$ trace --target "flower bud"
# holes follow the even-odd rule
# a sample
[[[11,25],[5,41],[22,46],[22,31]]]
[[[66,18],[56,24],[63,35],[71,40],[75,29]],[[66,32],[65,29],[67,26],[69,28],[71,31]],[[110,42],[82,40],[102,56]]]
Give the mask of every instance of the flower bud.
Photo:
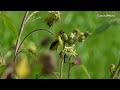
[[[68,38],[67,34],[64,33],[62,37],[63,41],[67,41],[68,39]]]
[[[73,45],[74,43],[75,42],[71,39],[70,39],[67,41],[68,45]]]
[[[81,36],[78,38],[78,42],[82,42],[82,40],[83,40]]]
[[[84,32],[85,39],[86,38],[89,36],[89,32]]]
[[[81,63],[81,59],[78,57],[76,57],[74,64],[76,65],[80,65]]]
[[[75,33],[76,35],[80,34],[80,30],[78,29],[76,29],[72,32]]]

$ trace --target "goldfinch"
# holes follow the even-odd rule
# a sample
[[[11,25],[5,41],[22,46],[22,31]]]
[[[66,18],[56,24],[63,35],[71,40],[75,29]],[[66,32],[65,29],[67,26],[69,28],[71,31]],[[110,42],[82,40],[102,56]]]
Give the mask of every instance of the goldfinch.
[[[60,45],[62,45],[62,39],[61,38],[64,33],[63,29],[62,31],[61,29],[56,36],[56,38],[54,42],[53,41],[50,47],[50,50],[57,50]]]

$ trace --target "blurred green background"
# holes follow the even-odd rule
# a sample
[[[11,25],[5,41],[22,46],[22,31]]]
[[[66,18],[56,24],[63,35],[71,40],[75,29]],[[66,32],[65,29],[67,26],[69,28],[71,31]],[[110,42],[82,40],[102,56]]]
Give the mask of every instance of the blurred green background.
[[[93,34],[89,37],[87,39],[85,42],[77,43],[76,46],[77,53],[78,53],[82,63],[86,68],[90,76],[90,78],[96,79],[109,78],[110,74],[110,64],[117,64],[119,59],[120,59],[120,26],[119,24],[117,25],[112,25],[103,32],[95,34]],[[48,13],[47,11],[41,11],[31,18],[34,19],[37,17],[42,17],[34,21],[30,21],[25,27],[21,38],[23,39],[26,34],[31,31],[35,29],[40,28],[49,29],[53,34],[54,33],[58,32],[61,28],[62,29],[68,34],[71,33],[74,29],[78,28],[82,31],[88,31],[92,33],[94,33],[96,29],[100,27],[100,26],[110,22],[115,19],[120,19],[120,12],[116,11],[61,11],[61,20],[52,27],[50,29],[49,28],[44,21],[45,18],[47,17]],[[5,56],[6,54],[10,49],[11,46],[12,48],[15,44],[17,34],[13,29],[11,26],[7,25],[8,26],[4,25],[4,21],[0,18],[0,42],[2,42],[1,47],[2,54]],[[38,32],[40,33],[36,33],[31,36],[24,42],[23,46],[24,46],[28,45],[31,41],[35,43],[35,44],[39,49],[37,50],[41,50],[40,46],[40,42],[43,38],[48,37],[51,39],[51,43],[54,39],[53,36],[43,31]],[[7,15],[12,23],[13,23],[14,27],[17,31],[19,30],[20,26],[24,13],[23,11],[4,11],[3,13]],[[72,67],[71,71],[71,75],[70,78],[75,79],[85,79],[89,78],[88,76],[81,65],[77,66]],[[63,68],[63,78],[67,78],[67,74],[66,70],[67,68],[67,64],[65,64]],[[98,17],[98,14],[106,14],[115,15],[115,17]],[[43,50],[47,49],[48,51],[50,43],[47,48],[43,48]],[[31,78],[34,78],[32,75]],[[37,69],[37,65],[35,68]],[[33,71],[34,73],[37,71]]]

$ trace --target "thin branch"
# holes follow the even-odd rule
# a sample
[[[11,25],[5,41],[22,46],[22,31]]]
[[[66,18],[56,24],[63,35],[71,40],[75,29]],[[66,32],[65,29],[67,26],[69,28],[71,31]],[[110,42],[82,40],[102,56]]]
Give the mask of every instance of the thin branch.
[[[70,75],[71,67],[71,62],[70,61],[72,60],[72,56],[70,56],[69,60],[68,71],[68,79],[70,79]]]
[[[34,22],[36,20],[40,19],[42,17],[37,17],[39,18],[36,18],[28,22]]]
[[[34,11],[33,13],[29,15],[25,22],[25,25],[27,23],[30,18],[34,15],[40,11]]]
[[[30,52],[29,50],[25,49],[24,48],[18,52],[17,53],[15,57],[16,60],[16,58],[20,53],[25,52],[25,50],[27,50],[28,53],[29,51],[32,55],[33,56],[34,55],[35,57],[35,54]]]
[[[55,72],[52,73],[58,78],[56,79],[59,79],[58,74]]]
[[[82,65],[81,66],[87,75],[90,80],[91,77],[89,73],[85,67],[86,66]]]
[[[21,36],[21,34],[22,34],[25,23],[25,22],[27,18],[27,14],[28,16],[29,11],[26,11],[23,18],[22,23],[20,27],[20,29],[18,35],[17,42],[16,40],[16,45],[15,49],[13,62],[15,62],[15,57],[17,53],[18,49]]]
[[[45,31],[53,35],[54,37],[55,35],[54,34],[47,30],[43,29],[38,29],[34,30],[27,34],[21,42],[19,46],[18,47],[18,52],[20,48],[23,43],[29,36],[38,31]],[[16,56],[15,57],[16,59]]]

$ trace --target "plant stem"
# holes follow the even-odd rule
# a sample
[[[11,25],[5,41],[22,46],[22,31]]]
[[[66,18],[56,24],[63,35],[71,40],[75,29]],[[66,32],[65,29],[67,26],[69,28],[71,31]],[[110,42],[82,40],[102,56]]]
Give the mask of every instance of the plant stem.
[[[84,65],[81,65],[81,66],[87,75],[90,80],[91,77],[89,73]]]
[[[65,54],[61,61],[60,66],[60,79],[62,79],[62,73],[63,65],[65,62],[65,56],[66,56]],[[65,47],[65,42],[63,42],[63,51]]]
[[[23,42],[32,34],[38,31],[45,31],[53,35],[54,37],[55,35],[54,34],[47,30],[43,29],[38,29],[34,30],[27,34],[21,42],[19,46],[18,47],[18,52]]]
[[[0,56],[3,64],[3,60],[2,49],[0,51]],[[0,44],[1,46],[1,41]],[[1,47],[0,46],[0,48],[1,48]]]
[[[34,15],[40,11],[34,11],[33,13],[29,15],[25,22],[25,25],[27,23],[30,18]]]
[[[3,64],[3,59],[2,52],[0,50],[0,56]]]
[[[61,60],[60,69],[60,79],[62,79],[62,70],[64,62],[64,59]]]
[[[71,63],[69,61],[68,70],[68,79],[70,79],[70,73],[71,67]]]
[[[68,71],[68,79],[70,79],[70,77],[71,65],[72,56],[70,56],[69,60]]]
[[[15,62],[15,58],[18,51],[19,44],[22,33],[24,28],[25,22],[27,18],[27,16],[29,12],[30,11],[26,11],[23,18],[22,23],[20,27],[19,34],[18,32],[18,37],[16,43],[16,45],[14,53],[14,57],[13,62]]]
[[[58,79],[59,79],[59,75],[58,77],[57,73],[53,72],[53,73],[57,78]]]

